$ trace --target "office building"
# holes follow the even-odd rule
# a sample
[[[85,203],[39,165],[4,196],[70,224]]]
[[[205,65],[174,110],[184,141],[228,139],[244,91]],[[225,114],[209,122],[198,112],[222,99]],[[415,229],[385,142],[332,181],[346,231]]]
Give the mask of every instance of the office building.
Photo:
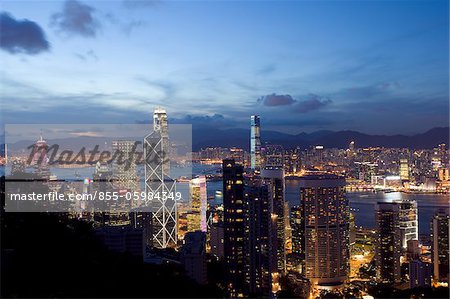
[[[150,202],[147,210],[152,213],[152,223],[153,247],[160,248],[175,247],[177,243],[177,206],[173,196],[176,192],[176,186],[174,180],[170,178],[170,152],[168,130],[167,115],[164,109],[159,108],[154,111],[153,118],[153,131],[144,138],[144,154],[145,162],[144,166],[145,174],[145,194],[154,193],[153,200]]]
[[[128,192],[133,192],[138,191],[138,182],[136,168],[136,158],[135,154],[138,146],[137,142],[130,140],[116,140],[112,142],[113,157],[112,165],[113,185],[116,190],[125,190]]]
[[[206,177],[201,175],[200,177],[192,179],[189,186],[190,190],[190,210],[187,214],[187,231],[195,231],[199,230],[205,233],[207,229],[206,216],[207,204]]]

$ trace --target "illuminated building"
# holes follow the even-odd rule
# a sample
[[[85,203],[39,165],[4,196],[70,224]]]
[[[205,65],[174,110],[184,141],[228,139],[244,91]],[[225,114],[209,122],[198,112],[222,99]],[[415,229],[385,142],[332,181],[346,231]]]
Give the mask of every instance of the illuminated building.
[[[402,181],[409,181],[410,177],[409,171],[409,167],[408,160],[406,159],[400,159],[399,174]]]
[[[152,213],[152,223],[153,247],[160,248],[175,247],[177,243],[177,206],[174,197],[176,190],[176,186],[174,180],[170,178],[170,155],[167,115],[164,109],[159,108],[154,110],[153,119],[153,131],[144,138],[145,176],[145,194],[154,193],[153,199],[150,203],[150,210]]]
[[[376,247],[376,259],[377,277],[380,282],[392,283],[400,281],[401,275],[400,260],[402,245],[399,216],[400,214],[400,205],[392,202],[379,202],[376,207],[376,225],[378,237],[377,238],[378,243]]]
[[[117,140],[112,142],[113,155],[116,155],[116,158],[112,160],[112,165],[113,183],[115,188],[119,190],[124,189],[130,192],[138,191],[138,182],[136,170],[136,159],[135,154],[137,147],[138,143],[134,141],[126,140]]]
[[[296,272],[303,273],[304,263],[304,252],[305,240],[304,235],[305,231],[304,230],[305,222],[303,210],[301,205],[296,205],[291,208],[291,215],[290,219],[292,232],[292,253],[290,258],[292,267]]]
[[[305,222],[304,230],[305,258],[305,276],[310,279],[312,285],[324,286],[329,285],[337,285],[341,284],[347,280],[349,271],[349,212],[348,201],[345,195],[345,178],[336,175],[323,173],[308,174],[300,178],[300,203],[302,206],[303,217]]]
[[[253,186],[246,186],[244,191],[245,209],[245,245],[244,250],[246,257],[245,269],[246,287],[250,296],[263,295],[269,295],[272,289],[272,273],[277,272],[276,255],[272,252],[271,217],[272,207],[268,187],[255,182]]]
[[[432,240],[432,257],[434,278],[435,282],[440,283],[449,283],[450,278],[449,271],[450,263],[449,265],[450,242],[449,236],[450,222],[450,215],[443,210],[439,211],[433,216],[431,224]]]
[[[401,244],[403,249],[407,249],[407,242],[410,240],[418,240],[418,222],[417,209],[417,205],[416,201],[412,200],[405,200],[401,201],[395,201],[399,206],[399,221],[401,236]]]
[[[199,230],[203,232],[207,231],[206,215],[207,205],[206,180],[205,176],[201,176],[190,181],[190,210],[187,216],[187,231],[191,232]]]
[[[130,223],[130,227],[138,229],[142,229],[143,233],[144,242],[144,246],[152,247],[152,225],[151,220],[152,222],[152,217],[151,213],[143,212],[136,209],[137,210],[132,210],[129,215]]]
[[[244,200],[243,166],[236,164],[234,160],[230,159],[225,159],[222,166],[223,172],[223,195],[224,217],[224,249],[226,276],[226,291],[230,297],[243,297],[245,289],[245,255],[244,251],[245,241],[245,227],[244,223],[245,219],[244,210],[245,209]]]
[[[265,162],[264,164],[264,168],[269,169],[281,169],[283,168],[284,158],[284,150],[282,146],[280,145],[275,145],[269,144],[265,146],[264,153]]]
[[[180,256],[181,262],[185,269],[187,275],[198,283],[201,284],[207,284],[207,275],[206,252],[206,236],[204,232],[198,231],[186,233],[184,238]]]
[[[41,134],[39,138],[36,142],[33,147],[31,161],[29,161],[30,166],[33,166],[35,169],[35,173],[39,174],[40,175],[44,178],[48,178],[50,175],[50,173],[48,165],[48,152],[49,148],[47,143],[43,138]],[[60,163],[69,163],[65,161],[64,161],[60,161]]]
[[[285,245],[286,239],[285,214],[284,216],[285,208],[285,190],[284,171],[282,168],[278,168],[274,163],[272,166],[266,166],[261,172],[261,178],[269,187],[269,194],[272,204],[272,212],[275,216],[277,241],[276,240],[277,256],[277,268],[280,273],[284,273],[286,270],[286,256]]]
[[[251,168],[256,171],[260,171],[259,170],[261,166],[261,152],[260,129],[260,119],[259,115],[252,115],[251,118],[251,129],[250,144],[251,164]]]
[[[351,141],[349,144],[349,149],[348,147],[349,151],[354,152],[355,148],[355,141]]]

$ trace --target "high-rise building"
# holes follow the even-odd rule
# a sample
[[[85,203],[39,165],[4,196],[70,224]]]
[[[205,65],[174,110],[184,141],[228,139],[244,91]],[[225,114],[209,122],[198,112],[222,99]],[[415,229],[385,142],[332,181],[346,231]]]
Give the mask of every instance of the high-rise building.
[[[409,262],[409,272],[410,284],[410,288],[423,287],[429,287],[431,286],[432,278],[432,264],[418,260],[414,260]]]
[[[223,195],[224,217],[224,249],[226,276],[226,288],[227,292],[230,297],[240,297],[244,296],[245,288],[245,255],[244,251],[245,243],[245,218],[244,211],[245,207],[244,200],[244,189],[243,166],[236,164],[234,160],[230,159],[225,159],[222,164],[223,176]]]
[[[279,273],[285,273],[286,269],[286,256],[285,243],[286,239],[285,214],[285,189],[284,172],[283,168],[273,167],[275,168],[269,168],[265,167],[261,172],[261,178],[269,188],[269,194],[272,204],[272,217],[276,224],[276,232],[277,238],[276,242],[277,262],[277,266]]]
[[[407,248],[407,242],[410,240],[418,240],[418,220],[417,205],[416,201],[412,200],[404,200],[395,202],[399,205],[399,220],[401,235],[402,248],[405,249]]]
[[[449,231],[450,227],[450,215],[443,210],[439,211],[433,216],[431,224],[432,236],[432,251],[433,273],[434,278],[435,282],[440,283],[450,283],[449,267],[450,267],[449,261],[450,247]]]
[[[341,284],[348,278],[349,268],[349,210],[348,201],[345,195],[345,178],[336,175],[323,173],[311,173],[300,178],[300,203],[302,206],[303,217],[305,222],[304,230],[305,256],[305,274],[310,280],[313,285]]]
[[[303,273],[304,263],[304,257],[305,259],[304,252],[305,242],[304,233],[305,221],[302,207],[301,203],[300,205],[294,205],[291,209],[291,215],[290,219],[292,232],[292,243],[291,266],[296,272]]]
[[[175,247],[177,243],[177,206],[174,197],[176,190],[175,181],[169,177],[170,165],[170,152],[168,130],[167,115],[164,109],[159,108],[154,111],[153,120],[153,131],[144,138],[145,178],[145,194],[153,194],[153,198],[150,202],[150,211],[152,214],[153,246],[159,248]]]
[[[190,181],[190,210],[187,216],[187,231],[194,231],[199,230],[203,232],[207,231],[206,215],[207,205],[206,176],[201,176]]]
[[[211,254],[217,258],[215,259],[219,259],[222,260],[224,257],[224,228],[222,220],[221,222],[212,223],[209,229],[210,236],[210,240]]]
[[[409,167],[408,160],[406,159],[400,159],[399,174],[402,181],[409,181],[410,177],[409,172]]]
[[[251,164],[251,168],[256,171],[259,171],[261,166],[261,151],[260,128],[260,116],[258,115],[252,115],[251,118],[251,129],[250,144]]]
[[[186,234],[184,238],[180,256],[181,262],[185,269],[187,275],[193,279],[200,284],[207,284],[207,275],[206,252],[206,233],[199,231],[185,233]]]
[[[139,143],[134,141],[128,140],[116,140],[112,142],[112,149],[116,159],[113,159],[112,164],[113,184],[115,188],[120,190],[124,189],[129,192],[138,191],[138,182],[136,168],[136,158],[135,154]]]
[[[376,244],[376,259],[377,277],[379,281],[389,283],[399,282],[401,277],[400,258],[402,249],[402,245],[400,225],[400,205],[394,202],[379,202],[376,207],[376,225],[378,237],[377,238],[378,244]]]
[[[276,254],[273,253],[271,228],[272,230],[271,213],[272,209],[268,186],[259,185],[260,182],[255,182],[253,186],[246,186],[244,195],[245,203],[245,253],[246,257],[245,270],[246,286],[249,296],[264,295],[268,296],[272,290],[272,273],[277,271],[276,258]]]

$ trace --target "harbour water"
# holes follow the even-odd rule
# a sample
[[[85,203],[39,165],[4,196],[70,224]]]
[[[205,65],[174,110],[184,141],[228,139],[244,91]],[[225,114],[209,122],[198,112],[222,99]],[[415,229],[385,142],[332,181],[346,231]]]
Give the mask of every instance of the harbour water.
[[[353,192],[345,194],[349,201],[350,208],[354,210],[356,225],[371,228],[375,227],[375,206],[377,202],[381,202],[405,199],[412,200],[416,200],[418,205],[419,233],[427,235],[430,231],[430,224],[431,218],[439,208],[449,211],[450,196],[447,194],[416,194],[396,192],[392,192],[388,193],[380,192],[375,193],[371,192]],[[52,168],[51,173],[55,175],[60,179],[81,179],[93,176],[94,167],[84,167],[82,168]],[[174,167],[171,171],[172,177],[189,176],[191,172],[193,176],[201,174],[212,174],[217,172],[218,167],[216,166],[193,164],[192,167]],[[285,193],[286,199],[290,206],[299,204],[300,199],[299,184],[299,180],[287,180]],[[213,206],[223,203],[221,197],[216,195],[222,191],[222,181],[207,181],[207,187],[208,203]],[[189,182],[179,182],[176,189],[183,194],[183,198],[187,199],[189,192]],[[142,166],[137,169],[142,173]],[[6,167],[6,175],[10,170]],[[141,184],[143,188],[143,182]]]

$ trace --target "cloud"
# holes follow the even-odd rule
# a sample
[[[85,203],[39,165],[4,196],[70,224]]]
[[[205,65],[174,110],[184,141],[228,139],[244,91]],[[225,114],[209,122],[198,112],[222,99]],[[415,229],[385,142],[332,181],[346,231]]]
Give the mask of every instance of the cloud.
[[[52,15],[51,20],[51,24],[56,27],[61,31],[71,35],[80,35],[84,37],[95,37],[100,27],[100,22],[94,17],[95,9],[92,7],[75,0],[67,0],[64,4],[62,12],[56,13]]]
[[[12,54],[21,53],[32,55],[38,54],[49,50],[50,46],[49,42],[46,39],[45,34],[41,27],[36,23],[27,19],[17,20],[7,13],[3,12],[0,15],[0,48]]]
[[[289,106],[290,110],[300,113],[306,113],[315,110],[317,110],[332,103],[331,99],[314,94],[309,94],[298,99],[294,99],[291,95],[278,95],[274,93],[273,94],[267,95],[260,98],[257,101],[265,106],[269,107],[284,106]]]
[[[125,7],[131,9],[137,9],[145,7],[151,7],[159,5],[163,1],[159,0],[125,0],[122,2]]]
[[[80,53],[75,53],[75,56],[81,60],[83,61],[87,61],[91,60],[94,61],[98,61],[99,59],[98,57],[93,50],[89,50],[82,54]]]
[[[282,106],[291,105],[296,102],[290,95],[276,95],[275,93],[268,95],[262,97],[257,100],[265,106],[270,106],[268,107],[277,106]]]
[[[294,105],[294,110],[297,112],[302,113],[306,113],[315,110],[317,110],[328,105],[332,103],[332,100],[326,97],[324,97],[314,94],[308,94],[305,100],[299,101]]]

